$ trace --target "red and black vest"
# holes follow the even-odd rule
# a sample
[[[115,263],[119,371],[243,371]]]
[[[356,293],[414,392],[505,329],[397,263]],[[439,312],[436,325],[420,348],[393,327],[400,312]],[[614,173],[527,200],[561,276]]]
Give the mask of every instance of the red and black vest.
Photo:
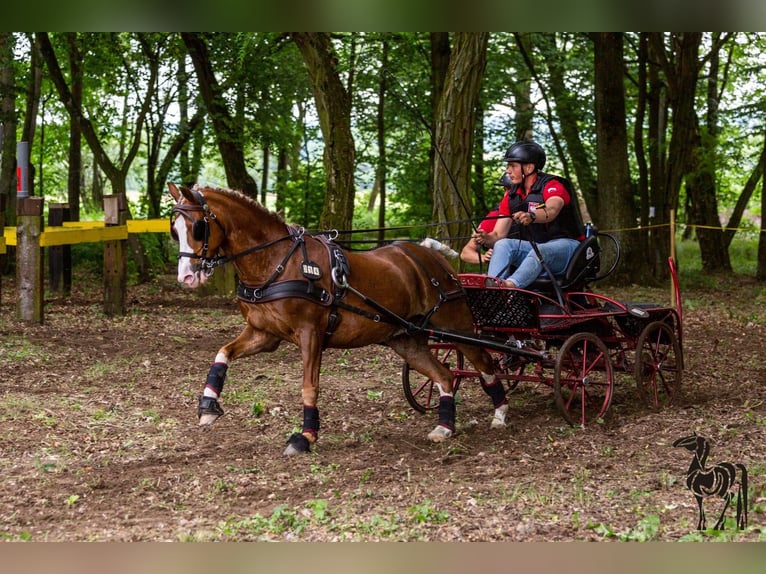
[[[565,204],[555,220],[550,222],[529,225],[522,229],[522,238],[534,241],[538,243],[544,243],[553,239],[565,237],[580,240],[584,238],[585,231],[579,207],[578,199],[570,182],[565,178],[544,173],[538,171],[538,177],[526,197],[522,197],[518,192],[519,185],[513,186],[509,193],[516,196],[514,200],[520,200],[521,206],[514,210],[528,210],[532,207],[544,204],[543,191],[547,183],[553,179],[562,184],[571,197],[569,203]],[[511,205],[516,205],[513,200]]]

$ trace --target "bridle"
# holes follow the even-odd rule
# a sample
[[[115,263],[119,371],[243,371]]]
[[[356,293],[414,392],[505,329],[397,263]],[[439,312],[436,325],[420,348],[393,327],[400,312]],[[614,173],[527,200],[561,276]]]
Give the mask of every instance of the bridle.
[[[171,210],[170,228],[173,239],[178,240],[177,232],[173,226],[178,215],[182,216],[192,224],[192,238],[203,243],[200,253],[194,252],[178,252],[178,258],[186,257],[193,260],[199,260],[198,269],[205,273],[208,277],[212,275],[216,267],[223,265],[247,254],[269,247],[274,244],[287,239],[302,240],[303,229],[294,231],[288,227],[288,233],[284,236],[249,248],[230,256],[218,255],[218,249],[213,256],[208,256],[210,231],[210,222],[214,221],[225,236],[225,229],[216,216],[211,210],[203,195],[195,186],[191,191],[197,200],[198,204],[185,204],[177,203]],[[191,213],[203,213],[202,218],[194,218]],[[292,254],[294,248],[289,252]]]
[[[200,255],[194,252],[179,252],[178,258],[186,257],[192,259],[197,259],[201,262],[199,266],[208,276],[212,274],[219,256],[208,257],[210,230],[210,220],[214,221],[224,233],[224,228],[210,209],[202,193],[194,188],[190,190],[198,201],[198,205],[177,203],[172,209],[170,223],[171,236],[178,241],[177,233],[174,227],[175,220],[179,214],[192,223],[192,237],[196,240],[203,242]],[[191,213],[203,213],[200,219],[193,217]]]

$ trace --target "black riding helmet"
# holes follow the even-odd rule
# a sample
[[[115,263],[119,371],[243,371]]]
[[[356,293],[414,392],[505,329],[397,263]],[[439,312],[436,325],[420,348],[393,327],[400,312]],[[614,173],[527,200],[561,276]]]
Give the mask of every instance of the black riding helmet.
[[[504,162],[517,162],[522,164],[526,164],[530,163],[535,165],[536,170],[542,170],[546,162],[546,154],[542,147],[536,142],[528,140],[529,141],[521,141],[513,143],[507,150],[504,158]]]

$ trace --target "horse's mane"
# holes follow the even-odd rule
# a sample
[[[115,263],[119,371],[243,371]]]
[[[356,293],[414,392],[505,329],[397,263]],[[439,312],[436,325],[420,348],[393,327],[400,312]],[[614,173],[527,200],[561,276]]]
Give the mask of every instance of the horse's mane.
[[[266,214],[281,223],[285,223],[284,218],[278,212],[270,210],[251,197],[238,190],[216,187],[205,186],[198,188],[201,191],[210,191],[222,194],[230,197],[236,200],[243,202],[258,211]]]

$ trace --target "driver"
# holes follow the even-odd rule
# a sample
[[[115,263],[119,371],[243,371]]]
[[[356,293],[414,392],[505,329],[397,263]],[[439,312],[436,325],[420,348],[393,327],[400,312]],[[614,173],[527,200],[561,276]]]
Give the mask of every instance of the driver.
[[[534,141],[520,141],[510,145],[503,160],[508,163],[506,171],[512,182],[499,206],[500,215],[507,217],[499,219],[490,233],[479,228],[472,238],[480,245],[492,246],[493,250],[488,269],[489,276],[497,278],[502,287],[526,288],[543,272],[544,268],[531,242],[535,243],[550,272],[556,275],[564,272],[571,257],[584,236],[584,229],[576,198],[562,178],[541,172],[547,157],[542,147]],[[527,239],[506,237],[513,223],[520,224],[520,236]]]

